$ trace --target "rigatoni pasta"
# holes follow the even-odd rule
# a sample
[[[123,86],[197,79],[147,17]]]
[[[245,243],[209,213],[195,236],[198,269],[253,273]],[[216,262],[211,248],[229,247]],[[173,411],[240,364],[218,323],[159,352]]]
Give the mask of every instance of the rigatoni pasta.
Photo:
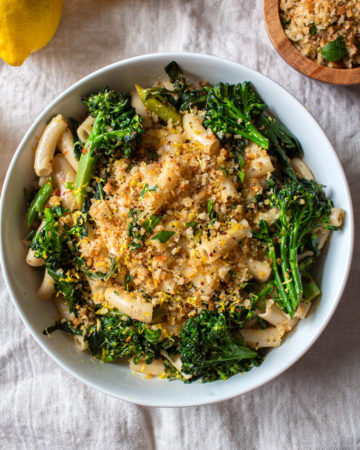
[[[61,113],[53,117],[45,129],[40,139],[37,147],[35,153],[35,158],[34,167],[36,175],[40,177],[45,177],[50,175],[52,171],[52,164],[56,145],[63,131],[67,128],[67,124]]]

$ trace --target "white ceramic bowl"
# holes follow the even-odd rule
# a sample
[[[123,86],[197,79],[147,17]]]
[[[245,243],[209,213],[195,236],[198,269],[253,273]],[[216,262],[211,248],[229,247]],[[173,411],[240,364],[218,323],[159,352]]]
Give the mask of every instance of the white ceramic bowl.
[[[156,54],[137,57],[116,63],[89,75],[64,92],[39,116],[25,136],[15,154],[6,177],[1,202],[1,260],[6,282],[17,310],[39,344],[59,365],[87,384],[107,394],[139,404],[159,406],[182,406],[206,404],[230,398],[251,390],[265,383],[282,373],[304,354],[320,335],[333,314],[342,294],[350,269],[353,245],[353,216],[351,199],[344,172],[333,148],[318,124],[301,104],[280,86],[259,73],[235,63],[211,56],[194,54]],[[326,254],[321,263],[319,279],[323,293],[319,306],[307,319],[302,322],[280,347],[271,351],[262,365],[243,375],[239,374],[224,382],[186,384],[157,379],[145,380],[133,374],[125,365],[105,364],[93,359],[89,354],[79,352],[67,335],[58,331],[49,337],[42,335],[42,330],[53,322],[57,314],[52,302],[41,302],[34,296],[40,281],[40,274],[25,264],[25,251],[21,240],[26,234],[23,188],[30,186],[34,178],[33,164],[34,154],[33,150],[49,117],[56,113],[61,113],[65,116],[80,117],[86,110],[79,99],[106,86],[128,93],[136,82],[147,87],[163,73],[163,67],[172,60],[176,60],[182,68],[195,77],[213,83],[220,81],[236,82],[250,80],[274,113],[300,140],[305,152],[305,160],[311,168],[317,180],[327,186],[326,190],[336,205],[346,210],[346,221],[342,230],[334,233]]]

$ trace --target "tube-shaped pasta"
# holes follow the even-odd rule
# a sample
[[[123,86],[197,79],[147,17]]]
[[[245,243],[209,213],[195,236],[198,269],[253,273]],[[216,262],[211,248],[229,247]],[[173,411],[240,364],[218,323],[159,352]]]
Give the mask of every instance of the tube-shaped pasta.
[[[27,254],[26,259],[27,264],[33,267],[40,267],[44,265],[44,260],[41,258],[37,258],[34,253],[32,249],[29,249]],[[36,234],[42,229],[45,224],[45,220],[43,220],[40,225],[38,229]]]
[[[152,303],[146,301],[141,294],[136,294],[136,296],[133,296],[129,293],[123,290],[121,286],[118,286],[106,289],[105,294],[105,298],[108,303],[113,307],[117,308],[121,312],[127,315],[132,318],[143,322],[150,323],[152,318],[153,311],[153,307]]]
[[[166,137],[166,142],[161,142],[161,144],[159,148],[158,153],[160,156],[160,160],[164,160],[165,158],[169,156],[173,156],[180,151],[179,150],[179,149],[184,142],[184,136],[179,133],[175,133],[171,135]]]
[[[329,218],[329,221],[330,225],[338,227],[342,226],[344,220],[345,212],[343,209],[335,207],[334,206],[331,210]]]
[[[69,321],[73,320],[75,316],[74,315],[74,314],[69,311],[69,306],[67,300],[61,295],[55,297],[54,300],[57,309],[61,318],[65,319]],[[83,351],[87,350],[88,346],[86,342],[84,340],[84,336],[78,335],[73,335],[72,337],[75,344],[78,349],[78,350]]]
[[[246,176],[252,178],[256,178],[265,175],[270,172],[274,170],[270,157],[266,154],[260,154],[254,159],[250,160],[245,163],[244,169]]]
[[[281,344],[281,339],[285,332],[284,328],[280,327],[270,327],[265,329],[242,329],[241,333],[247,345],[251,347],[257,348],[272,347],[277,347]]]
[[[85,342],[84,337],[85,336],[78,335],[74,335],[73,338],[75,344],[79,351],[86,351],[88,348],[88,344]]]
[[[111,210],[108,205],[107,201],[103,200],[98,200],[94,202],[90,208],[89,212],[91,216],[98,224],[110,222],[113,219],[113,215]]]
[[[48,177],[39,177],[38,184],[38,185],[40,188],[48,181]]]
[[[165,369],[165,367],[164,363],[162,359],[154,360],[153,360],[151,364],[146,364],[145,359],[140,359],[137,364],[135,364],[133,359],[131,359],[129,363],[131,369],[137,372],[153,376],[160,376],[164,373]]]
[[[180,372],[182,376],[186,379],[190,379],[191,377],[191,375],[186,374],[182,372],[182,363],[180,355],[176,355],[173,357],[170,356],[165,350],[161,351],[162,356],[166,358],[175,368],[178,372]]]
[[[211,263],[217,260],[217,259],[226,255],[234,248],[238,245],[239,241],[249,236],[251,231],[249,224],[245,218],[240,222],[232,225],[227,231],[223,232],[214,238],[209,241],[202,244],[198,247],[198,255],[200,254],[201,258],[204,262]]]
[[[131,95],[131,104],[133,108],[135,108],[136,113],[140,115],[141,116],[143,120],[143,124],[144,128],[146,128],[150,127],[151,123],[151,115],[147,109],[145,107],[139,96],[138,92],[135,90]]]
[[[311,303],[300,302],[300,303],[294,314],[294,318],[299,319],[305,319],[311,307]]]
[[[264,179],[260,178],[249,177],[245,177],[245,181],[244,183],[243,194],[245,194],[245,203],[249,203],[253,201],[257,195],[262,194],[263,191]]]
[[[213,154],[218,150],[220,144],[219,141],[211,130],[204,128],[201,118],[195,114],[189,113],[183,116],[183,120],[182,122],[184,131],[188,138],[200,142],[203,146],[204,150],[208,153]]]
[[[259,318],[260,317],[272,325],[276,327],[282,327],[285,331],[289,331],[297,324],[298,320],[296,319],[292,319],[279,309],[276,305],[273,300],[269,300],[266,304],[266,308],[264,313],[258,313]]]
[[[67,183],[72,184],[75,182],[76,173],[72,167],[62,154],[57,154],[54,159],[53,164],[53,174],[54,182],[56,186],[60,190],[60,194],[61,202],[64,208],[71,210],[75,209],[76,203],[73,195],[70,189],[66,187]]]
[[[45,177],[50,175],[52,171],[52,166],[56,145],[63,131],[67,128],[67,124],[65,120],[61,114],[57,114],[50,122],[45,129],[39,141],[38,145],[36,149],[35,156],[34,168],[37,176],[41,177]]]
[[[74,314],[69,311],[69,306],[67,300],[61,295],[57,295],[54,299],[55,305],[59,313],[60,317],[65,319],[67,320],[71,320],[74,318]]]
[[[259,224],[261,220],[264,220],[268,225],[272,225],[279,217],[280,216],[280,212],[278,208],[272,208],[267,211],[258,213],[254,221],[257,224]]]
[[[33,267],[40,267],[44,265],[44,260],[41,258],[37,258],[34,253],[33,250],[29,249],[27,254],[26,259],[27,264]]]
[[[143,201],[145,207],[154,213],[164,204],[166,203],[171,196],[174,189],[178,184],[181,174],[181,165],[177,158],[169,156],[162,160],[160,172],[157,178],[152,178],[151,184],[150,188],[157,186],[156,191],[149,191],[144,194]],[[143,174],[145,179],[147,178],[147,174],[144,170]]]
[[[160,340],[166,339],[167,337],[172,336],[179,336],[182,329],[184,325],[184,321],[180,321],[173,324],[171,324],[167,322],[162,322],[150,325],[150,328],[154,330],[160,329],[162,334],[161,335]]]
[[[86,142],[92,131],[93,126],[95,119],[91,116],[89,115],[80,125],[77,129],[77,134],[80,140],[84,143]]]
[[[314,252],[310,250],[306,250],[304,251],[300,254],[298,256],[298,262],[300,262],[306,258],[310,256],[313,256],[314,254]]]
[[[318,247],[320,251],[323,248],[331,233],[331,231],[325,228],[319,228],[315,230],[314,231],[317,236],[319,240]]]
[[[267,261],[260,261],[249,258],[247,261],[247,266],[251,274],[257,281],[264,282],[268,280],[272,272],[272,269],[270,265]]]
[[[304,178],[308,180],[315,180],[314,176],[309,168],[304,161],[300,158],[295,157],[290,160],[290,163],[292,167],[296,173],[298,175],[302,178]]]
[[[239,194],[237,189],[234,183],[230,178],[226,178],[220,188],[221,190],[221,197],[222,201],[226,203],[227,202],[238,198]]]
[[[208,265],[198,266],[194,266],[188,265],[184,267],[182,272],[185,277],[194,285],[194,287],[204,294],[210,294],[214,291],[218,289],[221,280],[225,280],[226,276],[231,268],[222,261],[218,260]]]
[[[54,281],[52,277],[48,274],[47,270],[45,270],[44,277],[42,282],[36,294],[39,299],[42,300],[48,300],[52,298],[55,292],[54,283]]]
[[[61,135],[57,144],[57,147],[75,171],[75,173],[78,169],[79,162],[76,158],[75,156],[73,143],[74,139],[73,140],[73,135],[69,128],[67,128]]]

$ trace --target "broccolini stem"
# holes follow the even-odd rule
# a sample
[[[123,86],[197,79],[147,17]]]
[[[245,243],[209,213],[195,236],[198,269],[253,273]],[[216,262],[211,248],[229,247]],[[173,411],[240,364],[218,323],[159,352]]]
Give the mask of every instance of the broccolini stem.
[[[271,280],[265,286],[262,290],[251,299],[251,306],[250,308],[251,310],[255,308],[261,300],[264,301],[267,296],[271,294],[274,289],[274,282],[275,281]],[[263,307],[263,303],[261,307],[262,309]]]
[[[31,226],[37,215],[40,220],[42,215],[44,208],[46,202],[50,196],[53,190],[53,181],[51,177],[49,177],[45,184],[39,190],[32,201],[27,212],[27,221],[28,227],[32,227]]]
[[[181,115],[177,112],[175,108],[170,106],[166,105],[157,98],[153,96],[148,96],[149,92],[148,90],[143,88],[136,84],[135,85],[136,89],[141,100],[144,105],[147,109],[155,114],[166,123],[170,120],[172,120],[173,124],[177,125],[181,124]]]
[[[288,297],[281,278],[278,268],[274,242],[272,238],[271,242],[269,242],[268,253],[269,258],[272,260],[272,268],[274,273],[275,283],[278,289],[281,298],[291,318],[293,318],[294,313],[294,309]]]
[[[96,163],[99,156],[89,147],[86,152],[81,154],[77,173],[76,175],[74,191],[76,201],[80,209],[82,207],[83,203],[87,196],[86,192],[86,188],[90,181]]]
[[[309,273],[305,272],[302,279],[303,281],[303,296],[305,300],[305,301],[309,302],[321,294],[321,291],[317,284],[314,280],[310,275]]]
[[[294,227],[290,234],[289,253],[289,259],[292,275],[292,277],[294,284],[297,296],[296,303],[293,304],[294,308],[296,308],[301,300],[303,295],[303,289],[301,280],[301,276],[298,264],[297,246],[296,243],[299,242],[298,237],[299,228],[299,224],[295,223]]]
[[[80,209],[87,196],[86,192],[86,188],[90,182],[98,156],[95,151],[97,142],[96,143],[96,139],[100,134],[101,125],[103,118],[103,113],[99,113],[94,122],[92,131],[87,141],[80,158],[78,169],[76,175],[74,191],[75,199]]]
[[[232,119],[235,121],[236,133],[266,149],[268,149],[269,145],[269,140],[260,133],[252,123],[250,119],[245,116],[239,109],[235,107],[231,101],[225,99],[225,102],[229,108],[229,114],[232,113]],[[238,121],[240,118],[243,122],[243,124],[250,132],[248,133],[239,127]]]
[[[281,263],[282,272],[284,280],[285,289],[289,294],[292,305],[294,309],[297,307],[298,301],[298,296],[296,291],[288,262],[288,246],[289,234],[284,228],[281,233],[280,247]]]

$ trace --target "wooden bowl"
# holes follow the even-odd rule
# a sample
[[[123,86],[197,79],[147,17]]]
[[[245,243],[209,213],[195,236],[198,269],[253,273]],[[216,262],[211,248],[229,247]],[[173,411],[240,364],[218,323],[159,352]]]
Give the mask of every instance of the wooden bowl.
[[[343,85],[360,84],[360,68],[346,69],[336,69],[321,65],[311,60],[300,53],[286,35],[281,24],[279,9],[279,0],[264,0],[263,9],[264,7],[264,18],[268,34],[277,52],[293,67],[300,72],[313,79],[328,83]]]

